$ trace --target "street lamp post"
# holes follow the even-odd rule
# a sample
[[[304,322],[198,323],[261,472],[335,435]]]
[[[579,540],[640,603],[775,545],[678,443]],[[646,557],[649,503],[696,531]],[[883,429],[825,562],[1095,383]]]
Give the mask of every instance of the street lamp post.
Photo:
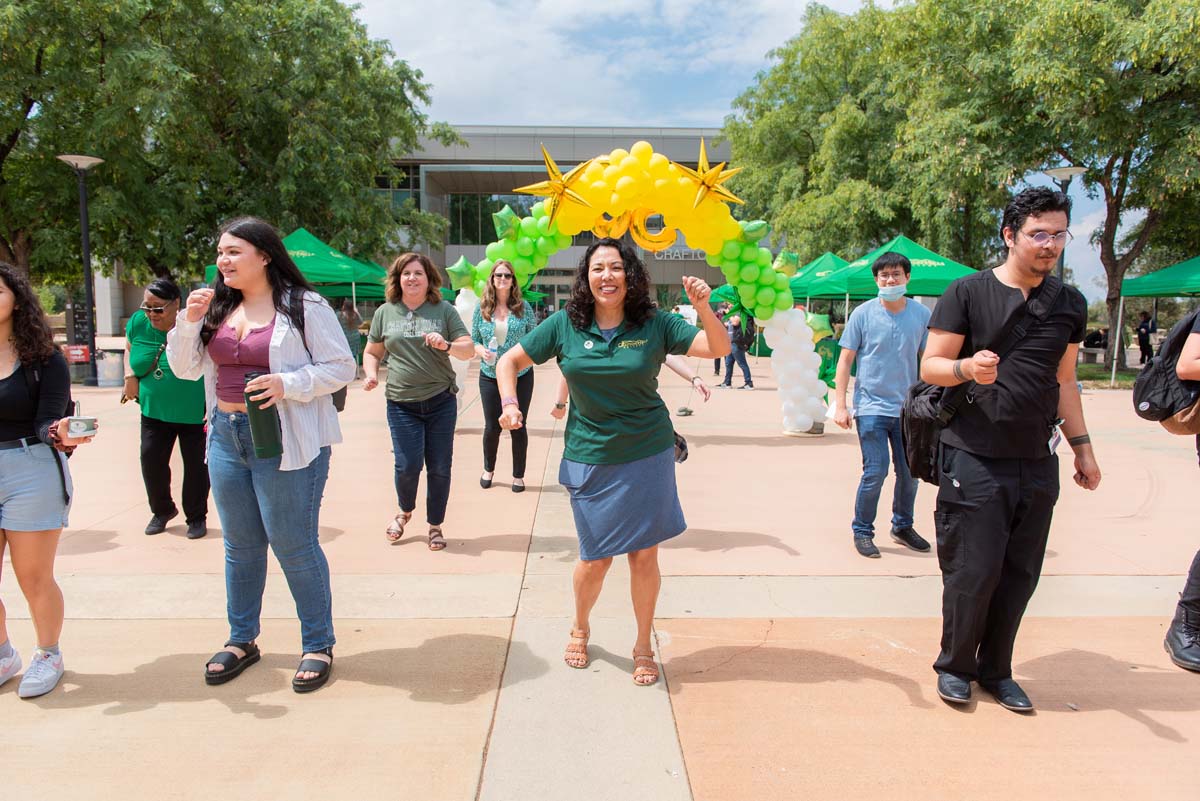
[[[87,327],[88,365],[84,382],[86,386],[97,386],[95,323],[95,304],[89,233],[86,175],[91,168],[103,163],[103,159],[90,156],[69,154],[56,157],[71,166],[77,174],[79,196],[82,252],[83,257]]]
[[[1059,187],[1062,192],[1066,195],[1073,178],[1086,172],[1084,167],[1070,165],[1046,169],[1042,171],[1051,178]],[[1057,275],[1061,282],[1063,278],[1064,268],[1065,247],[1060,252],[1057,263]]]

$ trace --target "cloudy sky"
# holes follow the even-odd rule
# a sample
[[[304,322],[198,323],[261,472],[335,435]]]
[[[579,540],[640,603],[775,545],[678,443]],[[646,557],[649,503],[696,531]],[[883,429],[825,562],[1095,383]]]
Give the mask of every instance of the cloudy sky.
[[[532,0],[524,2],[485,0],[361,0],[358,15],[374,38],[389,39],[397,55],[422,72],[431,89],[430,119],[457,124],[698,126],[720,127],[734,100],[770,62],[767,54],[798,32],[804,3],[797,0],[713,0],[701,5],[689,0],[609,0],[602,4],[577,0]],[[1104,275],[1097,256],[1088,242],[1091,231],[1104,218],[1100,204],[1081,195],[1078,180],[1072,190],[1077,206],[1067,258],[1090,301],[1104,296],[1094,277]],[[852,13],[863,4],[857,0],[825,0],[825,6]]]

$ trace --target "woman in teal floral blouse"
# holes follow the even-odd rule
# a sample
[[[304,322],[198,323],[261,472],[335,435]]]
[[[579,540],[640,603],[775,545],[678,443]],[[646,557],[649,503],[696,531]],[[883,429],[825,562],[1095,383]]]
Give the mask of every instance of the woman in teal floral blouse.
[[[502,413],[502,404],[496,381],[494,369],[498,358],[518,343],[522,337],[538,324],[529,302],[523,301],[512,264],[505,260],[498,260],[494,265],[484,291],[480,306],[475,310],[471,332],[476,352],[482,360],[479,379],[480,398],[484,414],[483,450],[485,463],[479,484],[485,489],[490,487],[494,476],[501,429],[499,419]],[[524,477],[529,434],[522,428],[510,432],[513,455],[512,492],[521,492],[525,490]],[[534,376],[531,367],[517,375],[517,401],[523,415],[527,415],[534,387]]]

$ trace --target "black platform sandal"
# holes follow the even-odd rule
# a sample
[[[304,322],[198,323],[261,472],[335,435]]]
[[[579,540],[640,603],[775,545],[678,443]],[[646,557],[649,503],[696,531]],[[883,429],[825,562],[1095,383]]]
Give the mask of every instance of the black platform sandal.
[[[312,658],[302,658],[296,670],[297,676],[293,677],[292,684],[293,690],[298,693],[312,692],[323,686],[327,681],[331,673],[333,654],[333,648],[329,647],[318,651],[311,651],[305,653],[323,654],[329,657],[329,661]],[[297,677],[300,672],[316,672],[317,676],[305,680]]]
[[[261,657],[261,651],[255,643],[245,643],[230,641],[225,644],[225,648],[235,647],[244,653],[240,656],[228,650],[223,650],[215,654],[211,659],[206,662],[205,679],[207,685],[218,685],[228,682],[235,678],[249,666],[259,661]],[[214,671],[207,668],[207,664],[217,664],[222,665],[223,669],[219,671]]]

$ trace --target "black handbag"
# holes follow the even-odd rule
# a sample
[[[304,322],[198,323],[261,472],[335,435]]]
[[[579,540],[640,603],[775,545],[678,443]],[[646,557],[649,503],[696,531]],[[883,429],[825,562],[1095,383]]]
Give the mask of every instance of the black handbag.
[[[949,424],[963,401],[973,402],[974,381],[951,387],[944,387],[918,381],[909,390],[901,412],[901,432],[906,462],[913,477],[937,486],[940,478],[941,433]],[[1010,322],[1003,344],[994,350],[1001,359],[1007,356],[1040,317],[1027,303],[1025,313]],[[1034,302],[1047,313],[1053,306],[1063,285],[1055,276],[1047,276],[1046,283]]]

